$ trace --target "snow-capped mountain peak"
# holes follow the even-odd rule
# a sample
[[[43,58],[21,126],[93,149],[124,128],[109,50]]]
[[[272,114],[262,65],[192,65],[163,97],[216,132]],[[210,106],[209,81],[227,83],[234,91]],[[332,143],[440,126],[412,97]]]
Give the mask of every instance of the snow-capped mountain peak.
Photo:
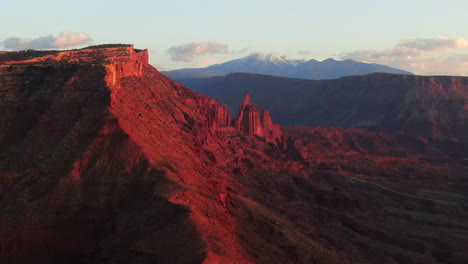
[[[411,74],[411,73],[382,65],[362,63],[350,60],[340,61],[330,58],[322,61],[312,60],[300,60],[292,59],[286,56],[280,56],[273,54],[257,53],[253,53],[248,56],[238,59],[219,64],[212,65],[205,68],[195,69],[182,69],[164,73],[170,77],[179,78],[222,76],[231,73],[241,72],[246,73],[273,75],[292,78],[315,79],[329,79],[338,78],[343,76],[367,74],[377,72],[382,72],[402,74]]]
[[[280,63],[295,65],[299,63],[304,62],[304,60],[296,60],[289,58],[291,57],[284,56],[280,56],[273,54],[257,53],[253,53],[243,59],[248,60],[254,60],[268,62],[277,64]]]

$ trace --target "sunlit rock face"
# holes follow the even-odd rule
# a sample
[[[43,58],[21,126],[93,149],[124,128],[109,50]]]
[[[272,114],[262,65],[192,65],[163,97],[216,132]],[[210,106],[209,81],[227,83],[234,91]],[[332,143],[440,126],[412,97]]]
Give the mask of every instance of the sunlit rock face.
[[[236,129],[246,134],[250,135],[254,135],[265,138],[268,142],[274,142],[281,139],[282,133],[279,124],[273,124],[270,114],[267,110],[263,111],[261,120],[260,117],[259,110],[257,106],[250,104],[250,95],[251,94],[247,93],[244,99],[244,103],[240,107],[239,117],[235,121],[235,125]]]
[[[70,51],[37,51],[2,53],[0,57],[0,106],[2,113],[0,120],[0,142],[1,222],[0,233],[2,258],[11,262],[46,261],[63,261],[80,263],[88,261],[109,262],[131,259],[156,260],[163,263],[232,261],[243,262],[248,260],[234,234],[234,224],[225,207],[227,176],[236,168],[262,160],[272,160],[275,154],[254,150],[244,154],[241,139],[225,106],[206,96],[200,95],[165,77],[148,64],[147,50],[135,50],[132,45],[105,45]],[[268,143],[252,138],[248,141],[262,151]],[[248,153],[256,153],[257,161],[253,161]],[[277,165],[265,163],[264,168],[272,168]],[[145,226],[133,223],[135,217]]]
[[[69,51],[36,51],[0,53],[0,229],[0,263],[352,263],[403,262],[412,263],[466,263],[467,211],[464,192],[468,191],[466,161],[460,159],[438,158],[405,148],[390,136],[358,129],[289,127],[280,129],[268,111],[259,112],[246,94],[238,116],[233,118],[226,107],[215,99],[197,93],[165,77],[149,64],[147,51],[134,49],[132,45],[104,45]]]

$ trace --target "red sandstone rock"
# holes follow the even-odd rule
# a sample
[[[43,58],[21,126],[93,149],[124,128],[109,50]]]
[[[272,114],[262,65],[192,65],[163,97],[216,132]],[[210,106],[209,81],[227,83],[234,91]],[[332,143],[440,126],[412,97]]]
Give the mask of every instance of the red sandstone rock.
[[[272,118],[271,117],[269,111],[265,110],[264,110],[262,114],[262,124],[265,134],[265,138],[270,141],[274,142],[274,140],[281,138],[282,134],[281,129],[279,124],[273,124]]]
[[[380,131],[393,136],[404,134],[413,140],[423,136],[431,140],[427,148],[437,149],[442,147],[438,155],[456,155],[462,157],[468,157],[468,87],[468,77],[450,76],[421,76],[378,73],[330,80],[301,80],[243,73],[236,73],[224,77],[192,79],[185,79],[184,83],[195,90],[217,98],[232,110],[238,105],[237,98],[250,89],[253,97],[261,99],[262,107],[270,111],[275,121],[282,125],[321,126],[336,126],[352,128],[364,128],[374,131]]]
[[[226,107],[214,99],[196,93],[166,78],[148,64],[147,52],[135,50],[129,44],[59,52],[7,53],[0,55],[0,109],[3,113],[0,117],[0,186],[2,201],[14,210],[8,214],[0,213],[0,243],[7,243],[14,236],[15,250],[6,252],[13,255],[27,253],[39,246],[45,257],[56,251],[72,251],[83,257],[95,250],[101,235],[92,233],[104,220],[123,221],[116,231],[104,229],[102,236],[114,236],[111,240],[120,242],[101,245],[100,255],[113,250],[127,250],[134,246],[121,237],[127,232],[138,238],[140,247],[149,247],[150,256],[157,255],[161,261],[169,263],[184,262],[190,259],[204,258],[201,250],[207,252],[206,264],[221,259],[248,264],[249,259],[235,235],[234,219],[226,209],[226,185],[233,170],[243,173],[248,168],[268,169],[295,166],[287,163],[272,161],[281,154],[275,148],[264,154],[266,143],[248,135],[242,140],[232,123]],[[175,227],[163,226],[153,231],[154,238],[167,244],[168,250],[161,250],[162,244],[144,240],[148,231],[128,231],[132,224],[125,224],[127,212],[114,216],[108,214],[125,207],[127,203],[143,204],[143,210],[171,217],[172,211],[177,212]],[[175,240],[158,236],[173,233],[183,247],[170,246]],[[37,201],[35,193],[45,191],[46,199]],[[24,234],[14,227],[9,227],[15,222],[27,230]],[[143,201],[154,201],[153,194],[162,202],[155,205]],[[34,231],[45,229],[44,223],[52,226],[47,233]],[[24,180],[32,183],[16,187],[15,183]],[[90,212],[79,213],[81,208],[97,208]],[[81,234],[83,238],[75,240],[66,237]],[[38,222],[30,222],[28,218],[21,218],[25,213]],[[27,206],[30,199],[36,202],[34,208]],[[188,234],[182,237],[171,227]],[[31,192],[22,198],[18,198],[22,192]],[[154,181],[167,182],[157,187]],[[195,229],[202,234],[198,237],[193,235]],[[257,111],[256,122],[261,126]],[[61,216],[54,216],[56,211],[60,211]]]
[[[236,129],[243,133],[250,135],[256,135],[261,137],[265,137],[264,131],[260,121],[259,112],[258,108],[253,105],[241,105],[240,113],[236,121]]]
[[[199,94],[163,76],[147,63],[146,51],[135,51],[130,45],[114,45],[73,51],[8,53],[0,54],[0,213],[0,262],[5,263],[342,263],[379,263],[383,259],[393,262],[429,263],[436,262],[465,263],[467,236],[463,195],[452,190],[465,188],[466,169],[459,160],[439,160],[402,149],[384,135],[361,131],[332,128],[286,129],[286,136],[282,136],[278,125],[273,124],[268,112],[264,112],[261,121],[256,107],[252,106],[247,96],[234,128],[226,109],[215,100]],[[399,191],[394,192],[355,179],[379,182]],[[432,200],[401,195],[408,192],[412,194],[429,194]],[[281,136],[281,144],[275,145],[268,143]],[[434,202],[438,199],[450,199],[444,203]]]
[[[250,92],[245,95],[244,103],[240,107],[240,112],[235,124],[237,130],[249,135],[254,135],[265,138],[268,142],[274,142],[281,137],[282,134],[279,125],[273,123],[270,115],[268,111],[263,111],[262,115],[262,119],[260,122],[259,109],[255,106],[250,104]]]

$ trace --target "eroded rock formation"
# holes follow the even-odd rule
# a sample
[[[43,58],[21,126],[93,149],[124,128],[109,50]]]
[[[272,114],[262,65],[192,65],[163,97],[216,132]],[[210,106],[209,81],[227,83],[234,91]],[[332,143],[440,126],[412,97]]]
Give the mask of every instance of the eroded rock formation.
[[[183,79],[184,84],[198,92],[214,97],[234,111],[237,107],[238,102],[247,91],[256,99],[258,107],[270,110],[276,122],[284,126],[333,126],[368,129],[374,131],[380,131],[393,136],[398,135],[410,140],[420,139],[429,142],[425,145],[424,150],[443,148],[432,153],[439,155],[450,154],[465,158],[468,154],[468,113],[468,77],[450,76],[420,76],[377,73],[363,76],[351,76],[338,79],[318,81],[282,78],[277,77],[242,73],[237,73],[221,77],[188,79]]]
[[[236,129],[246,134],[250,135],[254,135],[265,138],[268,142],[275,142],[276,140],[280,140],[282,135],[280,127],[278,124],[273,124],[270,114],[267,110],[264,110],[262,114],[262,120],[260,117],[259,110],[257,106],[250,104],[250,93],[246,93],[244,103],[240,107],[239,117],[235,121],[235,125]]]
[[[387,136],[366,131],[331,128],[286,128],[284,135],[265,110],[261,116],[247,95],[238,117],[233,120],[226,108],[216,100],[197,93],[163,76],[147,62],[147,51],[136,50],[130,45],[106,45],[71,51],[37,51],[0,53],[0,228],[0,263],[337,263],[378,263],[382,262],[429,263],[466,263],[467,225],[466,191],[468,187],[466,161],[432,157],[403,148]]]
[[[250,138],[242,140],[232,123],[232,119],[226,108],[214,99],[198,94],[163,76],[148,64],[147,50],[135,50],[132,45],[106,45],[71,51],[38,51],[5,53],[0,56],[0,147],[0,223],[0,257],[9,262],[52,261],[57,253],[57,261],[83,263],[93,256],[93,261],[112,262],[132,258],[131,250],[136,250],[142,259],[171,263],[193,261],[211,263],[248,262],[249,258],[236,238],[234,218],[229,214],[226,207],[228,175],[235,169],[240,172],[248,168],[296,166],[271,162],[280,153],[278,149],[265,153],[266,143]],[[134,209],[146,215],[140,220],[151,225],[133,228]],[[174,239],[164,236],[175,233]]]

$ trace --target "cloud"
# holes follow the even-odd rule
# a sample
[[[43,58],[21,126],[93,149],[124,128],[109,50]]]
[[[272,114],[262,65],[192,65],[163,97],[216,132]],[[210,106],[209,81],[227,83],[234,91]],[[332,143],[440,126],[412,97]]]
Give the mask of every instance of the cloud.
[[[92,39],[87,34],[82,32],[78,33],[64,31],[55,39],[54,43],[54,47],[61,48],[66,48],[80,45],[84,44],[88,44],[91,43]]]
[[[195,56],[207,54],[226,53],[228,52],[228,46],[226,45],[217,43],[213,41],[202,42],[200,41],[195,41],[182,45],[178,46],[174,46],[167,50],[173,61],[179,61],[188,62],[192,61]]]
[[[419,74],[437,74],[460,75],[468,75],[467,62],[468,40],[460,37],[456,38],[437,37],[430,39],[410,39],[402,40],[394,47],[390,49],[380,50],[358,50],[346,53],[339,54],[340,59],[352,59],[369,63],[374,63],[385,64],[390,66],[407,70]]]
[[[445,51],[460,49],[468,48],[468,40],[461,38],[452,38],[452,39],[444,37],[439,37],[432,39],[422,39],[402,40],[397,47],[406,49],[411,50],[416,50],[422,52]]]
[[[92,40],[88,34],[82,32],[78,33],[65,31],[60,33],[57,37],[52,36],[54,35],[43,36],[33,39],[29,39],[13,37],[7,39],[0,43],[6,50],[14,50],[37,49],[60,49],[92,43]]]
[[[448,54],[443,56],[433,57],[421,57],[413,59],[409,62],[407,61],[403,63],[407,64],[409,69],[414,72],[419,74],[438,75],[453,75],[468,76],[468,54]]]

